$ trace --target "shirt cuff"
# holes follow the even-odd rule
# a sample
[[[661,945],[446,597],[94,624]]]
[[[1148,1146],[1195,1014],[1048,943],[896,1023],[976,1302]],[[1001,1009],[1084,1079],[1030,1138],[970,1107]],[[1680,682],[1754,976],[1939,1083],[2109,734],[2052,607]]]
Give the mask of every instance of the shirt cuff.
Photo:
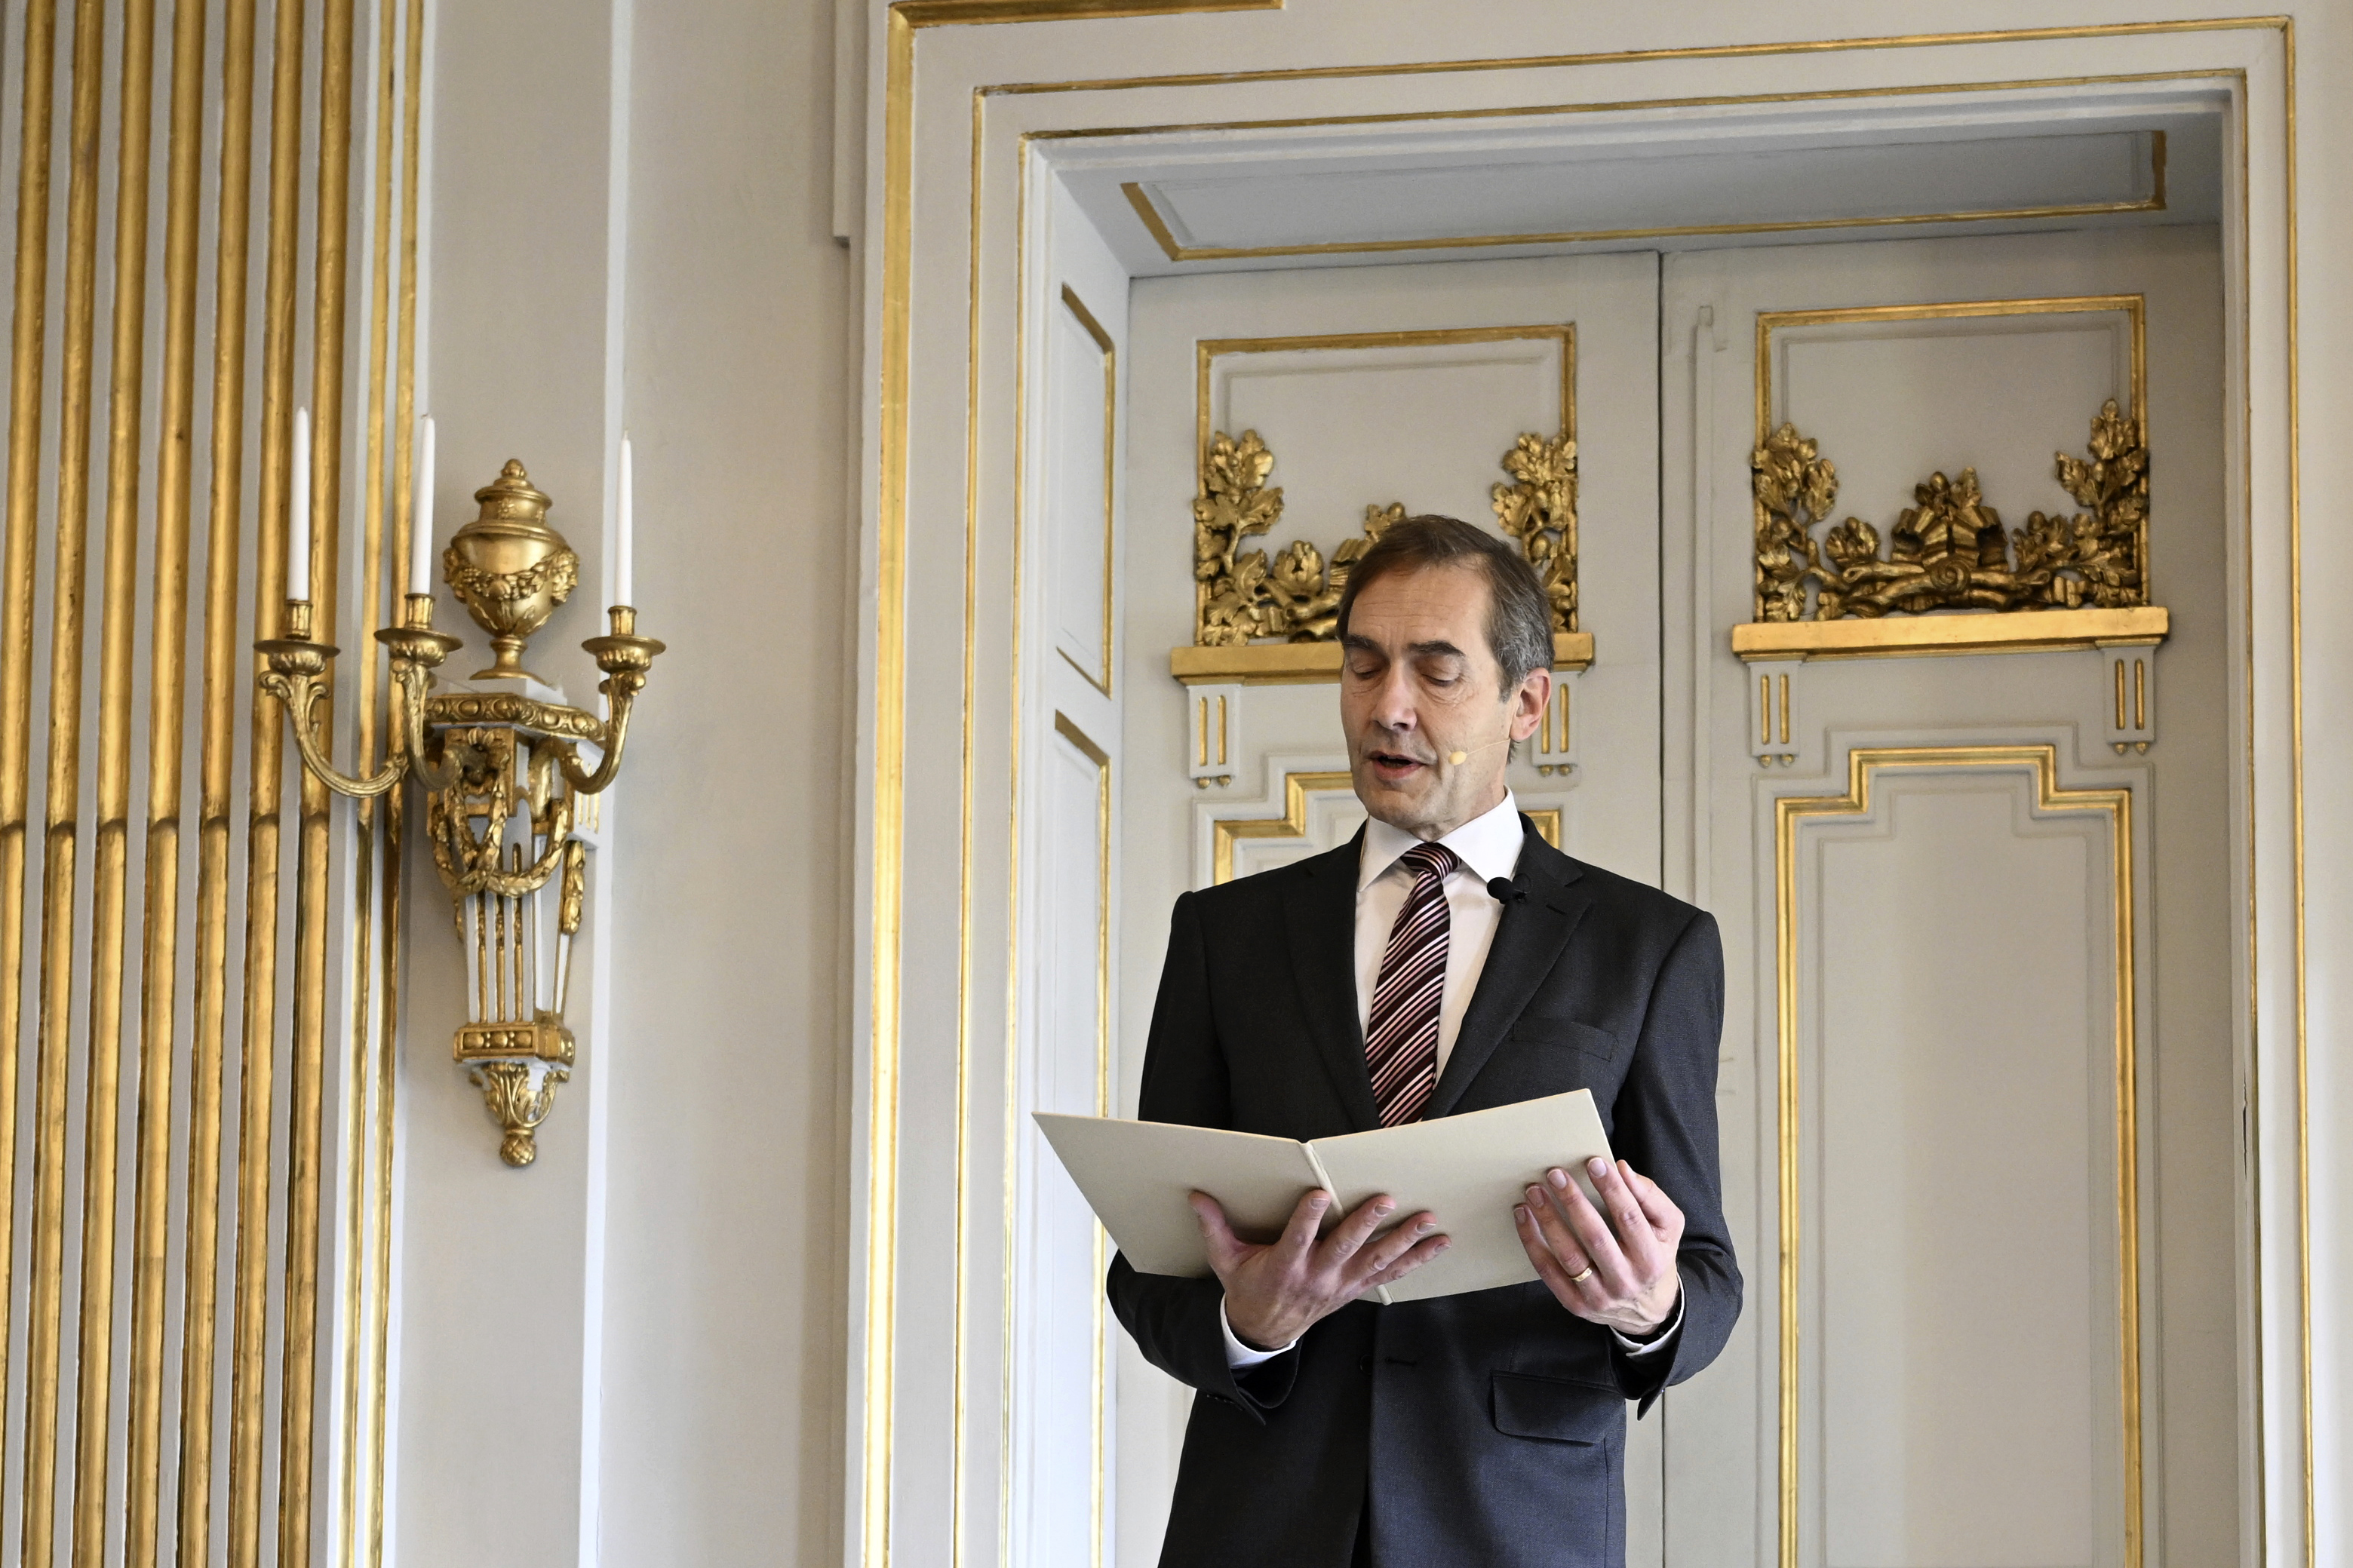
[[[1219,1310],[1227,1363],[1230,1371],[1239,1371],[1266,1363],[1284,1353],[1297,1343],[1296,1338],[1290,1343],[1273,1350],[1261,1351],[1244,1344],[1233,1331],[1221,1298]]]
[[[1652,1339],[1637,1342],[1613,1329],[1609,1330],[1619,1350],[1630,1357],[1642,1357],[1653,1354],[1672,1342],[1679,1330],[1683,1311],[1683,1299],[1679,1293],[1675,1306],[1668,1321]],[[1238,1344],[1229,1331],[1229,1359],[1234,1345]]]

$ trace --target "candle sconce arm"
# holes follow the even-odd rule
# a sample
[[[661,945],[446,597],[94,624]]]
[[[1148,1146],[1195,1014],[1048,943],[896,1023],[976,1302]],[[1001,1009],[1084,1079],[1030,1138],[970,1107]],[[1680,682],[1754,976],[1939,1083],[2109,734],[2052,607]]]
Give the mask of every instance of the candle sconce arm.
[[[397,783],[406,770],[406,752],[396,743],[386,765],[374,774],[362,777],[343,773],[332,766],[316,733],[316,707],[326,694],[326,685],[317,671],[287,668],[280,655],[265,644],[261,649],[271,658],[272,668],[259,677],[259,689],[279,700],[287,710],[296,746],[306,767],[334,793],[358,800],[382,795]],[[299,646],[317,655],[321,670],[334,650],[323,645],[303,642]]]
[[[601,742],[602,754],[598,764],[593,771],[582,768],[575,747],[567,743],[556,754],[556,761],[567,785],[576,793],[589,795],[601,793],[616,781],[625,748],[632,698],[626,694],[615,696],[608,693],[608,710]]]
[[[607,676],[599,687],[606,696],[607,712],[602,738],[602,759],[593,772],[580,768],[575,749],[568,744],[558,757],[566,782],[576,793],[596,795],[610,785],[617,775],[625,748],[629,717],[637,693],[644,688],[653,659],[666,649],[663,642],[634,635],[634,607],[617,605],[609,611],[612,631],[608,636],[589,639],[582,645]]]

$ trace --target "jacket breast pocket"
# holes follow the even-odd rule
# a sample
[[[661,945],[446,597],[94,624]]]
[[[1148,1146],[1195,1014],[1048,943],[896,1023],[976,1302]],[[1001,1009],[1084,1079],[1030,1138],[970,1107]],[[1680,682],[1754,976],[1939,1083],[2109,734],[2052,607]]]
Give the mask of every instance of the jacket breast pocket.
[[[1584,1381],[1497,1371],[1491,1374],[1491,1415],[1497,1431],[1509,1436],[1589,1447],[1604,1443],[1619,1434],[1624,1423],[1624,1402],[1618,1389]]]

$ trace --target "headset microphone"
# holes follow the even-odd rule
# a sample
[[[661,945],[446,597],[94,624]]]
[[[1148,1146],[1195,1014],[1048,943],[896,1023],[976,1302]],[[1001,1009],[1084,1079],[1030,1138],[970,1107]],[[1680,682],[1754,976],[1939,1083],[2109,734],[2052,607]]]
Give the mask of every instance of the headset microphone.
[[[1458,749],[1448,752],[1446,759],[1451,766],[1461,766],[1472,755],[1512,743],[1510,736],[1506,735],[1493,740],[1482,742],[1467,750]]]

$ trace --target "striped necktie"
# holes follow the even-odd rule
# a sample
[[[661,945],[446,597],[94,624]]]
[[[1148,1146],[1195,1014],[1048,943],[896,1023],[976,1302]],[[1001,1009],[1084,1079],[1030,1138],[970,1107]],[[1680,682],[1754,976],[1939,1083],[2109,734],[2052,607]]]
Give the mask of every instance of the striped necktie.
[[[1366,1056],[1381,1126],[1391,1127],[1419,1120],[1434,1091],[1440,1012],[1448,962],[1451,914],[1443,886],[1445,876],[1461,863],[1453,852],[1439,843],[1424,843],[1406,853],[1399,861],[1413,873],[1414,881],[1388,939],[1367,1020]]]

